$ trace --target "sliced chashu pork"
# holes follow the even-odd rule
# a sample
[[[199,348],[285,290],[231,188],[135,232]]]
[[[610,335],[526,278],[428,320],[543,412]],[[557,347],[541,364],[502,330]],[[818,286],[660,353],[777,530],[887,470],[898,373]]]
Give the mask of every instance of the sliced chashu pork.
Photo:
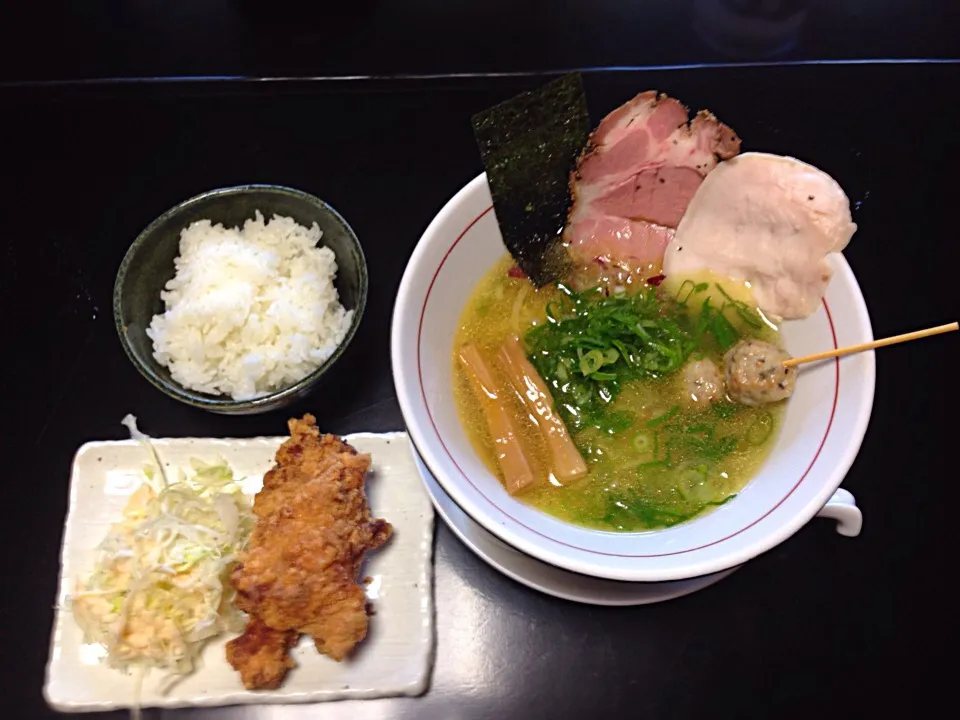
[[[749,282],[757,304],[764,312],[784,320],[806,317],[815,311],[832,274],[827,255],[842,251],[856,230],[847,196],[835,180],[815,167],[792,158],[762,153],[745,153],[722,164],[707,177],[694,196],[664,256],[663,271],[668,276],[683,277],[704,269],[720,275]]]
[[[664,250],[695,192],[720,158],[730,158],[737,154],[740,142],[736,134],[707,111],[700,111],[690,123],[686,108],[675,99],[651,91],[642,93],[607,115],[593,133],[571,176],[572,206],[564,232],[564,240],[576,265],[596,264],[647,273],[644,277],[659,273]]]

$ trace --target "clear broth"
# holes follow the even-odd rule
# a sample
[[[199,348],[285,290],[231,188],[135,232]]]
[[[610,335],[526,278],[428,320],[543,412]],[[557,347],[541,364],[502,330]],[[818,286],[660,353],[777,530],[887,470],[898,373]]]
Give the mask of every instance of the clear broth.
[[[753,408],[724,402],[702,409],[684,407],[682,374],[678,372],[658,379],[633,380],[625,384],[609,409],[630,412],[635,419],[630,428],[615,430],[587,427],[571,435],[588,464],[588,475],[564,486],[550,475],[547,452],[538,431],[514,393],[502,393],[539,481],[515,496],[542,511],[569,522],[605,530],[638,531],[673,525],[708,511],[738,493],[760,467],[774,443],[782,416],[784,403]],[[521,335],[533,325],[546,321],[546,304],[559,298],[560,292],[554,285],[537,290],[526,279],[507,276],[512,260],[505,255],[479,280],[462,312],[452,348],[453,394],[459,418],[477,453],[492,473],[503,479],[482,410],[457,360],[457,349],[471,341],[490,359],[509,335]],[[773,327],[743,333],[779,344],[779,336]],[[706,343],[697,352],[721,365],[721,349]],[[716,458],[711,450],[724,438],[736,438],[735,447]],[[510,386],[496,364],[492,363],[501,390]],[[670,445],[670,466],[659,463]]]

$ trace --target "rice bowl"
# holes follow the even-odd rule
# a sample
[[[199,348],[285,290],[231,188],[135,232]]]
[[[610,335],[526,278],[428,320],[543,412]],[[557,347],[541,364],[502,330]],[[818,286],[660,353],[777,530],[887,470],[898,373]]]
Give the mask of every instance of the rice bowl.
[[[254,414],[280,408],[311,392],[348,347],[362,320],[368,289],[366,261],[356,234],[338,212],[318,198],[293,188],[272,185],[245,185],[208,191],[177,204],[150,223],[130,246],[117,272],[113,299],[114,319],[122,349],[142,376],[167,396],[191,406],[223,414]],[[268,222],[249,228],[251,239],[260,238],[244,253],[227,253],[231,271],[204,276],[203,272],[186,273],[175,262],[182,255],[181,234],[196,223],[195,230],[230,228],[228,242],[237,245],[248,221],[258,222],[258,211],[265,220],[277,216],[291,220],[276,226],[277,237],[295,235],[300,247],[284,260],[275,250],[258,249]],[[173,347],[181,361],[190,350],[191,374],[185,381],[204,387],[218,378],[222,384],[220,395],[186,386],[155,354]],[[181,290],[182,314],[172,335],[169,320],[154,323],[156,318],[169,312],[163,297],[173,287]],[[181,289],[188,279],[195,289],[217,290],[215,302],[192,304],[182,300],[199,296]],[[266,313],[265,307],[282,296],[287,297],[265,322],[260,317],[252,329],[240,321],[244,315]],[[264,282],[275,285],[279,279],[291,286],[283,292],[261,292]],[[290,329],[293,323],[313,330],[312,337],[300,338]],[[252,396],[237,400],[229,392],[243,396],[242,381],[253,381]],[[240,298],[238,316],[223,320],[223,303],[234,308]],[[308,284],[322,286],[322,291],[297,292]],[[311,263],[302,256],[307,246],[315,257]],[[219,322],[219,337],[212,333],[214,316]],[[188,264],[194,272],[200,265],[194,256]],[[312,319],[305,324],[302,316],[312,308]],[[160,340],[158,348],[148,331]],[[158,326],[167,331],[161,338]],[[242,347],[249,341],[258,345]]]
[[[306,229],[290,217],[273,216],[268,223],[259,211],[240,228],[226,228],[207,219],[193,222],[181,232],[180,255],[175,259],[176,273],[161,293],[166,312],[154,316],[146,333],[153,342],[155,360],[169,369],[174,380],[189,389],[213,395],[225,394],[237,400],[255,399],[300,380],[327,360],[344,338],[354,314],[341,306],[334,283],[338,265],[332,249],[317,246],[323,235],[316,223]]]

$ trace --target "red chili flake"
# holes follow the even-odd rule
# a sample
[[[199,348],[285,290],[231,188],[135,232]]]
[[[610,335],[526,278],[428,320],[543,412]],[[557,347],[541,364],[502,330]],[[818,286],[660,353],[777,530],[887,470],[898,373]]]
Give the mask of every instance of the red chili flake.
[[[507,272],[507,276],[514,278],[525,278],[527,277],[523,270],[518,266],[514,265]]]
[[[665,275],[661,274],[654,276],[647,279],[646,282],[648,284],[655,287],[660,285],[663,280],[665,279]]]

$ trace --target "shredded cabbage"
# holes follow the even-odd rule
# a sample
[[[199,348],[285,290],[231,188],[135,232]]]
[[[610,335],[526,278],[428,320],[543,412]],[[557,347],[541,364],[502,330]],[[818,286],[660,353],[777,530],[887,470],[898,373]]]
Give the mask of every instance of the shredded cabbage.
[[[204,642],[226,630],[239,631],[243,626],[243,616],[232,606],[233,590],[227,579],[228,570],[245,544],[254,521],[249,498],[243,493],[229,465],[221,458],[211,463],[191,458],[189,468],[177,468],[176,473],[167,473],[149,437],[137,430],[135,418],[128,415],[123,422],[131,431],[131,436],[148,447],[151,464],[144,469],[145,481],[130,497],[121,520],[112,527],[99,547],[97,559],[91,573],[79,581],[71,600],[72,613],[89,642],[101,643],[107,651],[107,662],[113,667],[146,671],[152,668],[168,671],[173,681],[195,670]]]

